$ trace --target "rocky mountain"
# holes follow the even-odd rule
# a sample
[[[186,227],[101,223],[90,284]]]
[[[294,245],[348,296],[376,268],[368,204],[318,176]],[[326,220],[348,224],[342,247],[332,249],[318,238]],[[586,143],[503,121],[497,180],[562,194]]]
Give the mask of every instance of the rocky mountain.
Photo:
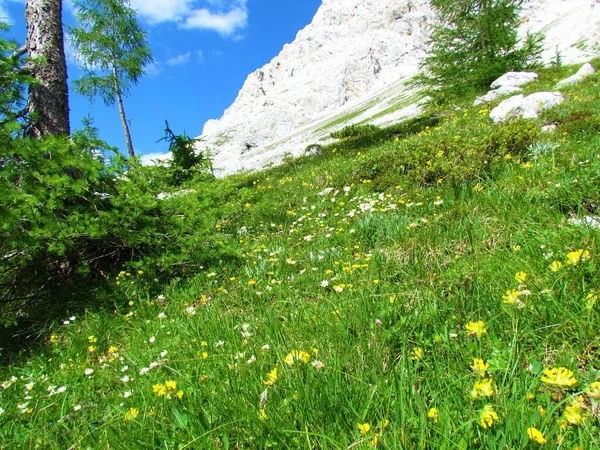
[[[248,76],[236,99],[219,120],[208,120],[203,129],[201,148],[209,147],[213,153],[215,167],[220,175],[277,164],[286,155],[300,156],[309,144],[325,142],[331,132],[351,124],[364,123],[384,125],[418,114],[420,110],[420,96],[406,87],[405,82],[417,73],[419,61],[425,56],[429,24],[436,19],[434,12],[426,0],[324,0],[312,22],[298,33],[294,41],[286,45],[272,61]],[[548,62],[560,57],[563,63],[583,61],[600,51],[596,44],[600,41],[600,2],[594,0],[528,0],[523,11],[523,24],[519,32],[542,31],[546,36],[544,59]]]

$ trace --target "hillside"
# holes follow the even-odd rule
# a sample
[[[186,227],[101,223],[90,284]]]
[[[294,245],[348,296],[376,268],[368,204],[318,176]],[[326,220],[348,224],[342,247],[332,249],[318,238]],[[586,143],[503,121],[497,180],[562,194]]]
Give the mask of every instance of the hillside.
[[[358,0],[328,0],[323,2],[311,23],[298,33],[294,41],[286,45],[274,59],[248,76],[236,99],[219,120],[208,121],[204,127],[199,149],[211,148],[217,171],[220,175],[258,168],[280,162],[287,153],[299,157],[309,144],[328,142],[329,134],[351,124],[389,125],[403,118],[415,117],[421,112],[420,96],[406,87],[406,82],[417,73],[419,61],[425,56],[429,25],[435,20],[435,14],[426,0],[397,0],[382,2]],[[524,3],[522,32],[543,32],[546,36],[544,60],[547,64],[558,56],[567,64],[586,61],[599,51],[593,47],[600,41],[600,6],[588,0],[529,0]]]
[[[213,233],[197,250],[224,249],[237,257],[181,269],[185,276],[162,282],[151,260],[145,266],[118,268],[105,289],[92,291],[80,303],[62,304],[61,320],[50,320],[38,331],[39,341],[0,367],[0,440],[2,448],[125,448],[214,449],[269,448],[503,449],[532,448],[599,448],[600,346],[598,207],[600,200],[600,75],[563,90],[565,102],[534,120],[515,120],[499,126],[490,121],[488,108],[471,107],[472,100],[386,128],[352,128],[340,142],[325,146],[321,155],[287,160],[276,168],[214,180],[194,180],[163,197],[173,216],[183,221],[205,216]],[[576,72],[579,66],[565,66],[542,70],[538,80],[525,86],[526,93],[552,89],[558,81]],[[542,125],[556,124],[555,132],[541,133]]]

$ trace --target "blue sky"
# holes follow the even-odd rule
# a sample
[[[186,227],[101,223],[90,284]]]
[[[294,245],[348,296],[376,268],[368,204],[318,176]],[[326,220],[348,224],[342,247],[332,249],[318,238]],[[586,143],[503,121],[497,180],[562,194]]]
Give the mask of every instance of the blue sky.
[[[131,5],[138,13],[138,21],[147,30],[156,65],[148,69],[148,74],[134,87],[125,102],[126,113],[130,121],[133,144],[138,154],[164,153],[167,149],[165,142],[156,143],[163,135],[165,119],[176,134],[185,131],[191,136],[200,136],[204,122],[212,118],[219,118],[227,107],[233,103],[247,76],[276,56],[285,44],[293,41],[298,31],[310,23],[322,0],[131,0]],[[99,98],[91,106],[87,100],[79,96],[70,87],[71,128],[81,128],[81,119],[90,113],[103,139],[127,153],[117,108],[105,108]],[[8,17],[13,26],[6,35],[23,44],[25,39],[24,0],[0,0],[0,16]],[[65,1],[63,19],[65,25],[74,25],[74,9],[71,3]],[[69,83],[81,76],[81,72],[71,58],[68,58]]]

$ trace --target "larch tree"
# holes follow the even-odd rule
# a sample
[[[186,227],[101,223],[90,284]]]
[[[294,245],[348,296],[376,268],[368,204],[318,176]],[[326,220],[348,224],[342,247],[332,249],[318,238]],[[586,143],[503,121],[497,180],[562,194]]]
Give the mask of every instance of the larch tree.
[[[440,21],[433,25],[429,42],[431,49],[421,65],[424,71],[415,78],[414,85],[424,87],[426,93],[441,102],[464,95],[469,91],[486,88],[499,76],[511,70],[522,70],[531,66],[540,58],[542,36],[529,34],[520,42],[517,30],[521,22],[519,12],[522,8],[523,0],[430,0],[439,15]]]
[[[77,92],[88,97],[91,101],[99,94],[107,106],[117,104],[123,128],[129,157],[136,157],[122,99],[129,94],[131,86],[137,83],[145,73],[145,68],[154,61],[147,40],[147,33],[138,24],[135,11],[131,8],[126,0],[76,0],[78,26],[69,29],[71,40],[80,60],[85,75],[74,83]]]
[[[40,137],[46,134],[59,135],[70,135],[67,71],[64,48],[62,17],[62,0],[26,0],[26,15],[27,35],[26,50],[29,58],[28,70],[34,81],[28,88],[28,102],[29,126],[28,133],[33,136]]]

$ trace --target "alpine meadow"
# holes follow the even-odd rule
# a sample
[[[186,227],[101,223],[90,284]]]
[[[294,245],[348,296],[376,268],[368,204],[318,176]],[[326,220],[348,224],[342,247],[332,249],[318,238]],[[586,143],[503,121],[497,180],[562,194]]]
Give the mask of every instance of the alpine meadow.
[[[363,111],[331,117],[326,138],[262,168],[219,176],[212,141],[188,136],[172,119],[157,131],[172,157],[156,165],[144,165],[132,142],[123,103],[154,59],[143,24],[126,0],[87,0],[73,3],[79,23],[64,37],[60,0],[27,0],[27,43],[7,39],[8,24],[1,24],[0,73],[0,449],[545,449],[600,449],[600,291],[600,46],[581,43],[597,55],[575,64],[564,64],[558,51],[550,62],[544,58],[544,33],[519,33],[523,0],[433,1],[428,4],[437,14],[417,75],[403,83],[411,94],[398,100],[421,106],[417,115],[383,126],[361,119]],[[107,145],[90,116],[79,130],[70,125],[64,45],[67,39],[78,49],[85,72],[74,86],[87,96],[118,107],[126,143],[124,150]]]

